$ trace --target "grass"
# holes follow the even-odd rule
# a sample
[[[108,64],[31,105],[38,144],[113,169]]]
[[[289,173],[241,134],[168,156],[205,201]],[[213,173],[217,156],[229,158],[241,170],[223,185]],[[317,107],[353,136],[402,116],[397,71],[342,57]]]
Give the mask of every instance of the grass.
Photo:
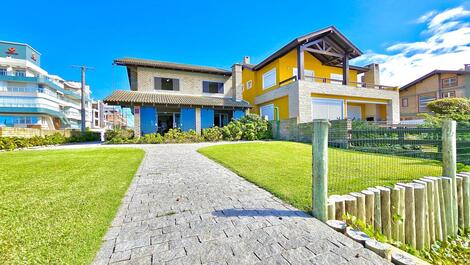
[[[223,165],[249,181],[254,183],[280,198],[305,211],[311,211],[311,165],[312,161],[311,154],[311,145],[299,143],[274,141],[276,142],[263,142],[220,145],[201,148],[199,152]],[[441,168],[438,163],[428,160],[366,153],[335,149],[329,149],[329,194],[345,194],[355,191],[360,191],[368,187],[379,185],[391,185],[395,183],[408,181],[425,176],[437,175],[441,173]]]
[[[100,246],[102,237],[106,232],[129,185],[144,155],[143,150],[126,148],[102,148],[94,149],[31,151],[4,152],[0,154],[0,259],[2,264],[90,264]]]

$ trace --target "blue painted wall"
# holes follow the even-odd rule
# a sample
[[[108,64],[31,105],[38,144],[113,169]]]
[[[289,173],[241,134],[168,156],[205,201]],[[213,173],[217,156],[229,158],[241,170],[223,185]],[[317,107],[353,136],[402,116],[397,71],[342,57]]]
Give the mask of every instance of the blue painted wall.
[[[156,124],[157,116],[157,112],[155,108],[153,107],[142,107],[140,111],[141,119],[141,134],[143,135],[151,133],[155,133],[157,130]]]
[[[194,108],[181,108],[181,130],[184,131],[194,130],[196,129],[195,110]]]
[[[214,126],[214,109],[206,108],[202,108],[201,111],[201,127],[202,129],[206,128],[210,128]]]

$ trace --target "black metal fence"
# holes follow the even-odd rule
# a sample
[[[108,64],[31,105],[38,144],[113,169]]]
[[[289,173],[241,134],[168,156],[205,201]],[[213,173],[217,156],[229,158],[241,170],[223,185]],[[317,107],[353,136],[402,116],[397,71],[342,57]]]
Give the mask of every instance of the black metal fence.
[[[329,130],[329,166],[330,170],[329,185],[329,194],[344,194],[352,190],[358,190],[373,186],[388,186],[400,182],[408,182],[426,176],[442,176],[442,129],[419,126],[414,128],[374,123],[344,121],[335,123]],[[463,164],[470,165],[470,128],[457,126],[457,162]]]

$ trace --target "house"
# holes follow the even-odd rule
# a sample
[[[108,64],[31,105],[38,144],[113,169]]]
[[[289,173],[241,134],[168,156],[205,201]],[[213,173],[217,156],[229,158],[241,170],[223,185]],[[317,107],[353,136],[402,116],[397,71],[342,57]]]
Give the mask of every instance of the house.
[[[405,121],[415,121],[420,120],[418,113],[428,113],[427,103],[437,99],[451,97],[470,97],[470,64],[466,64],[462,70],[435,70],[411,82],[400,88],[401,119]]]
[[[58,76],[50,74],[41,67],[41,54],[28,44],[4,41],[0,41],[0,126],[15,127],[26,127],[50,129],[61,129],[65,128],[78,129],[81,119],[80,113],[81,107],[81,87],[80,83],[65,80]],[[86,101],[87,121],[90,125],[91,113],[90,90],[87,85],[86,92]]]
[[[296,118],[298,123],[310,122],[314,119],[353,119],[375,121],[399,122],[399,95],[397,88],[380,85],[379,68],[378,64],[372,64],[366,67],[351,66],[348,61],[359,56],[363,53],[350,41],[334,27],[329,27],[324,29],[299,37],[290,42],[259,63],[254,65],[250,64],[249,57],[245,57],[242,67],[243,85],[244,85],[243,98],[255,107],[251,111],[272,120],[278,119],[282,120]],[[358,76],[362,76],[362,81],[358,83]]]
[[[398,88],[380,85],[379,67],[376,63],[365,67],[351,66],[348,61],[362,55],[361,51],[334,27],[329,27],[295,39],[256,65],[250,64],[249,57],[245,57],[242,63],[233,64],[231,71],[217,68],[130,58],[117,59],[113,62],[118,65],[126,66],[130,85],[130,91],[118,90],[106,98],[105,103],[132,108],[135,118],[136,136],[154,132],[165,132],[170,128],[180,128],[184,131],[191,129],[199,131],[203,128],[226,125],[232,118],[239,118],[249,111],[258,114],[271,120],[295,118],[299,124],[322,118],[331,119],[354,119],[374,121],[385,121],[398,123],[400,119]]]
[[[165,133],[171,128],[179,128],[184,131],[193,130],[200,132],[202,129],[217,126],[221,127],[227,124],[233,118],[241,118],[252,105],[242,99],[242,76],[241,67],[235,65],[231,71],[218,68],[172,63],[159,61],[129,58],[123,58],[113,61],[118,65],[126,66],[130,85],[130,91],[118,90],[106,98],[104,102],[111,105],[118,105],[132,108],[134,116],[134,127],[136,136],[156,132]]]

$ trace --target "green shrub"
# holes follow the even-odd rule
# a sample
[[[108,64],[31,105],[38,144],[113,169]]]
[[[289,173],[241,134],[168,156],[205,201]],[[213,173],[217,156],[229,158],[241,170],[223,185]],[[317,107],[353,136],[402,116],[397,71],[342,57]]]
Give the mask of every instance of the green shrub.
[[[222,140],[223,139],[223,135],[221,129],[221,128],[217,127],[203,129],[202,131],[202,135],[205,141],[213,142]]]
[[[136,143],[147,144],[159,144],[163,143],[163,137],[158,133],[154,133],[152,134],[147,134],[142,137],[138,138],[137,139]]]
[[[74,136],[67,138],[60,133],[56,133],[42,137],[36,136],[30,138],[14,137],[0,137],[0,150],[12,150],[20,148],[25,148],[37,146],[52,145],[62,144],[72,142],[95,141],[99,139],[98,133],[88,132],[83,135]]]
[[[441,127],[442,120],[449,119],[456,120],[459,124],[459,126],[470,127],[470,98],[443,98],[428,103],[427,106],[434,114],[423,113],[418,115],[425,119],[425,126],[437,127]]]
[[[134,131],[131,129],[117,129],[113,130],[107,130],[105,133],[105,139],[106,141],[110,141],[112,139],[116,138],[129,139],[134,138]]]

